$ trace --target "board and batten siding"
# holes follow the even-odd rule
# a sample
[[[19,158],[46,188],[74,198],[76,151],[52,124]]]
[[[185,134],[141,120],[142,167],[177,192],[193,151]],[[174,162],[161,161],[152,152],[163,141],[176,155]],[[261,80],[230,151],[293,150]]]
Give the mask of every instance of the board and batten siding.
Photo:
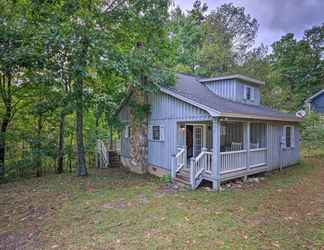
[[[208,82],[205,83],[205,86],[213,92],[218,95],[231,100],[235,101],[236,99],[236,94],[237,88],[236,83],[237,85],[237,80],[233,79],[228,79],[230,80],[223,80]]]
[[[324,113],[324,93],[321,94],[314,98],[311,102],[311,109],[316,112],[320,113]]]
[[[258,105],[260,104],[260,88],[254,84],[246,83],[240,80],[236,79],[227,79],[225,80],[221,80],[208,82],[204,83],[206,87],[216,94],[225,98],[228,99],[239,102],[244,103]],[[254,96],[253,100],[245,100],[244,97],[244,86],[249,86],[253,87],[254,91]]]
[[[169,95],[159,92],[154,92],[149,97],[149,102],[151,106],[149,118],[149,127],[153,125],[158,125],[163,126],[164,132],[164,141],[154,141],[149,138],[148,159],[149,164],[168,170],[171,170],[172,157],[176,152],[176,148],[179,143],[179,135],[180,129],[176,122],[184,121],[188,122],[193,121],[209,121],[211,118],[207,112],[192,105],[179,100]]]
[[[281,141],[281,137],[283,136],[284,126],[287,125],[292,125],[290,124],[286,124],[268,123],[268,148],[267,159],[269,170],[277,169],[281,167],[284,167],[296,164],[299,162],[299,146],[300,136],[298,127],[294,126],[294,148],[282,148]]]
[[[154,125],[162,126],[164,134],[164,137],[162,141],[154,141],[149,136],[148,145],[148,163],[155,166],[168,170],[171,170],[172,159],[172,155],[176,153],[176,147],[179,139],[177,131],[177,122],[182,121],[190,122],[191,121],[205,121],[212,120],[208,113],[190,104],[181,101],[173,97],[161,92],[155,92],[150,95],[148,99],[150,106],[150,112],[148,122],[149,129]],[[129,157],[129,143],[128,138],[125,138],[125,129],[123,129],[121,136],[121,155],[125,157]],[[128,114],[127,105],[120,111],[120,120],[126,124],[128,123]]]

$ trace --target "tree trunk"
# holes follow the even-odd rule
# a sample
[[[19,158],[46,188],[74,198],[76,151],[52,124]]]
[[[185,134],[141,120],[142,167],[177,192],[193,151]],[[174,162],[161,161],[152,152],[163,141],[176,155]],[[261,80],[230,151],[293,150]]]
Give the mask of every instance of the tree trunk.
[[[72,170],[72,158],[73,146],[74,135],[72,131],[72,133],[70,143],[70,148],[72,151],[70,151],[69,156],[69,171],[71,174]]]
[[[95,151],[95,157],[96,167],[99,168],[100,168],[100,164],[99,159],[100,156],[98,151],[97,150],[97,142],[99,138],[98,134],[99,120],[100,114],[98,110],[98,106],[97,109],[95,117],[95,140],[96,144]]]
[[[0,179],[4,178],[5,174],[5,163],[6,143],[6,132],[9,125],[12,114],[12,103],[11,82],[11,75],[10,73],[6,75],[8,76],[3,75],[2,78],[3,84],[2,82],[1,86],[5,86],[6,79],[7,81],[7,88],[3,87],[1,90],[1,94],[2,93],[6,92],[6,98],[2,95],[3,102],[5,107],[5,113],[3,118],[2,119],[0,134]]]
[[[76,134],[77,154],[77,176],[86,176],[87,174],[86,164],[85,159],[84,145],[83,138],[83,97],[82,99],[83,93],[83,83],[82,79],[80,79],[76,82],[76,86],[78,94],[77,98],[76,115]]]
[[[41,176],[42,167],[41,150],[42,142],[41,144],[41,139],[42,121],[42,115],[40,115],[38,116],[37,127],[37,135],[36,152],[36,157],[35,161],[36,167],[36,176],[39,177]]]
[[[59,143],[58,154],[57,167],[56,171],[58,174],[63,173],[64,167],[64,139],[65,121],[65,115],[64,111],[62,111],[60,116],[59,133]]]
[[[0,137],[0,178],[3,178],[5,174],[5,157],[6,139],[6,131],[9,124],[9,120],[7,115],[4,116],[1,126]]]

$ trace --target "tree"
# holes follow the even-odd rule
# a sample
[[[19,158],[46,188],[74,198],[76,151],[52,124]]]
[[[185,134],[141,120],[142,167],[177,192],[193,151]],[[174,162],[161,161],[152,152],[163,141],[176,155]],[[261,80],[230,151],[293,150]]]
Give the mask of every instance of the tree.
[[[257,20],[246,13],[244,7],[237,7],[230,3],[228,4],[224,4],[218,7],[216,11],[212,11],[208,16],[208,21],[210,25],[213,25],[215,30],[218,30],[218,33],[222,34],[226,34],[230,39],[231,45],[232,50],[235,55],[235,60],[240,62],[247,51],[254,43],[257,32],[259,26]]]
[[[176,70],[181,72],[196,73],[198,68],[199,63],[199,52],[201,48],[204,34],[203,30],[201,26],[204,20],[207,9],[208,8],[206,4],[202,5],[199,0],[194,2],[193,9],[185,13],[178,7],[173,11],[172,10],[171,16],[169,32],[171,33],[172,43],[176,49],[176,53],[175,57],[177,66]]]
[[[200,71],[203,75],[212,76],[223,74],[234,73],[236,66],[244,63],[244,60],[248,51],[254,43],[258,28],[258,24],[256,20],[246,13],[244,7],[237,7],[232,4],[224,4],[208,14],[203,25],[205,35],[200,53],[200,59],[199,61]]]
[[[324,81],[323,45],[324,41],[323,35],[324,25],[307,30],[306,30],[303,39],[297,41],[293,34],[289,33],[273,44],[273,53],[271,56],[272,74],[277,77],[273,78],[276,85],[282,89],[286,90],[288,94],[285,99],[287,110],[294,111],[302,104],[304,100],[324,86]]]
[[[17,111],[23,95],[23,91],[28,82],[26,75],[28,71],[37,68],[37,59],[34,54],[34,46],[31,38],[34,31],[32,26],[27,20],[25,16],[26,10],[24,3],[19,1],[2,1],[0,5],[0,57],[0,91],[2,104],[1,115],[0,146],[0,178],[5,176],[5,162],[6,136],[7,130]]]

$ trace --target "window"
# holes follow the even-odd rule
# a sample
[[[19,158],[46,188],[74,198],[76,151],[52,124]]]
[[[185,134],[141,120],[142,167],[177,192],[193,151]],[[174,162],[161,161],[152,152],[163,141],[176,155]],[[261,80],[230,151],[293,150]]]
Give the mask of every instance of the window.
[[[155,140],[160,140],[160,126],[152,126],[152,139]]]
[[[164,126],[162,125],[153,125],[149,126],[149,139],[153,141],[163,141],[164,139]]]
[[[249,100],[254,100],[254,88],[249,86],[244,86],[244,99]]]
[[[292,126],[284,126],[283,141],[284,139],[283,143],[285,148],[293,148],[294,146],[294,127]]]
[[[265,148],[266,146],[266,124],[262,123],[251,123],[250,126],[250,149]]]
[[[235,151],[239,151],[244,149],[243,134],[243,123],[237,122],[225,122],[221,124],[221,152]]]

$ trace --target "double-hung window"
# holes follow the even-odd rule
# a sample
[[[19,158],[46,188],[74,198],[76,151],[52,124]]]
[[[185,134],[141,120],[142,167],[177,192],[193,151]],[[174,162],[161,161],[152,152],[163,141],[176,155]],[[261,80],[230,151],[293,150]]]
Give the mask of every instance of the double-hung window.
[[[160,125],[151,125],[149,129],[150,130],[149,133],[149,138],[153,141],[163,141],[164,139],[164,127]]]

